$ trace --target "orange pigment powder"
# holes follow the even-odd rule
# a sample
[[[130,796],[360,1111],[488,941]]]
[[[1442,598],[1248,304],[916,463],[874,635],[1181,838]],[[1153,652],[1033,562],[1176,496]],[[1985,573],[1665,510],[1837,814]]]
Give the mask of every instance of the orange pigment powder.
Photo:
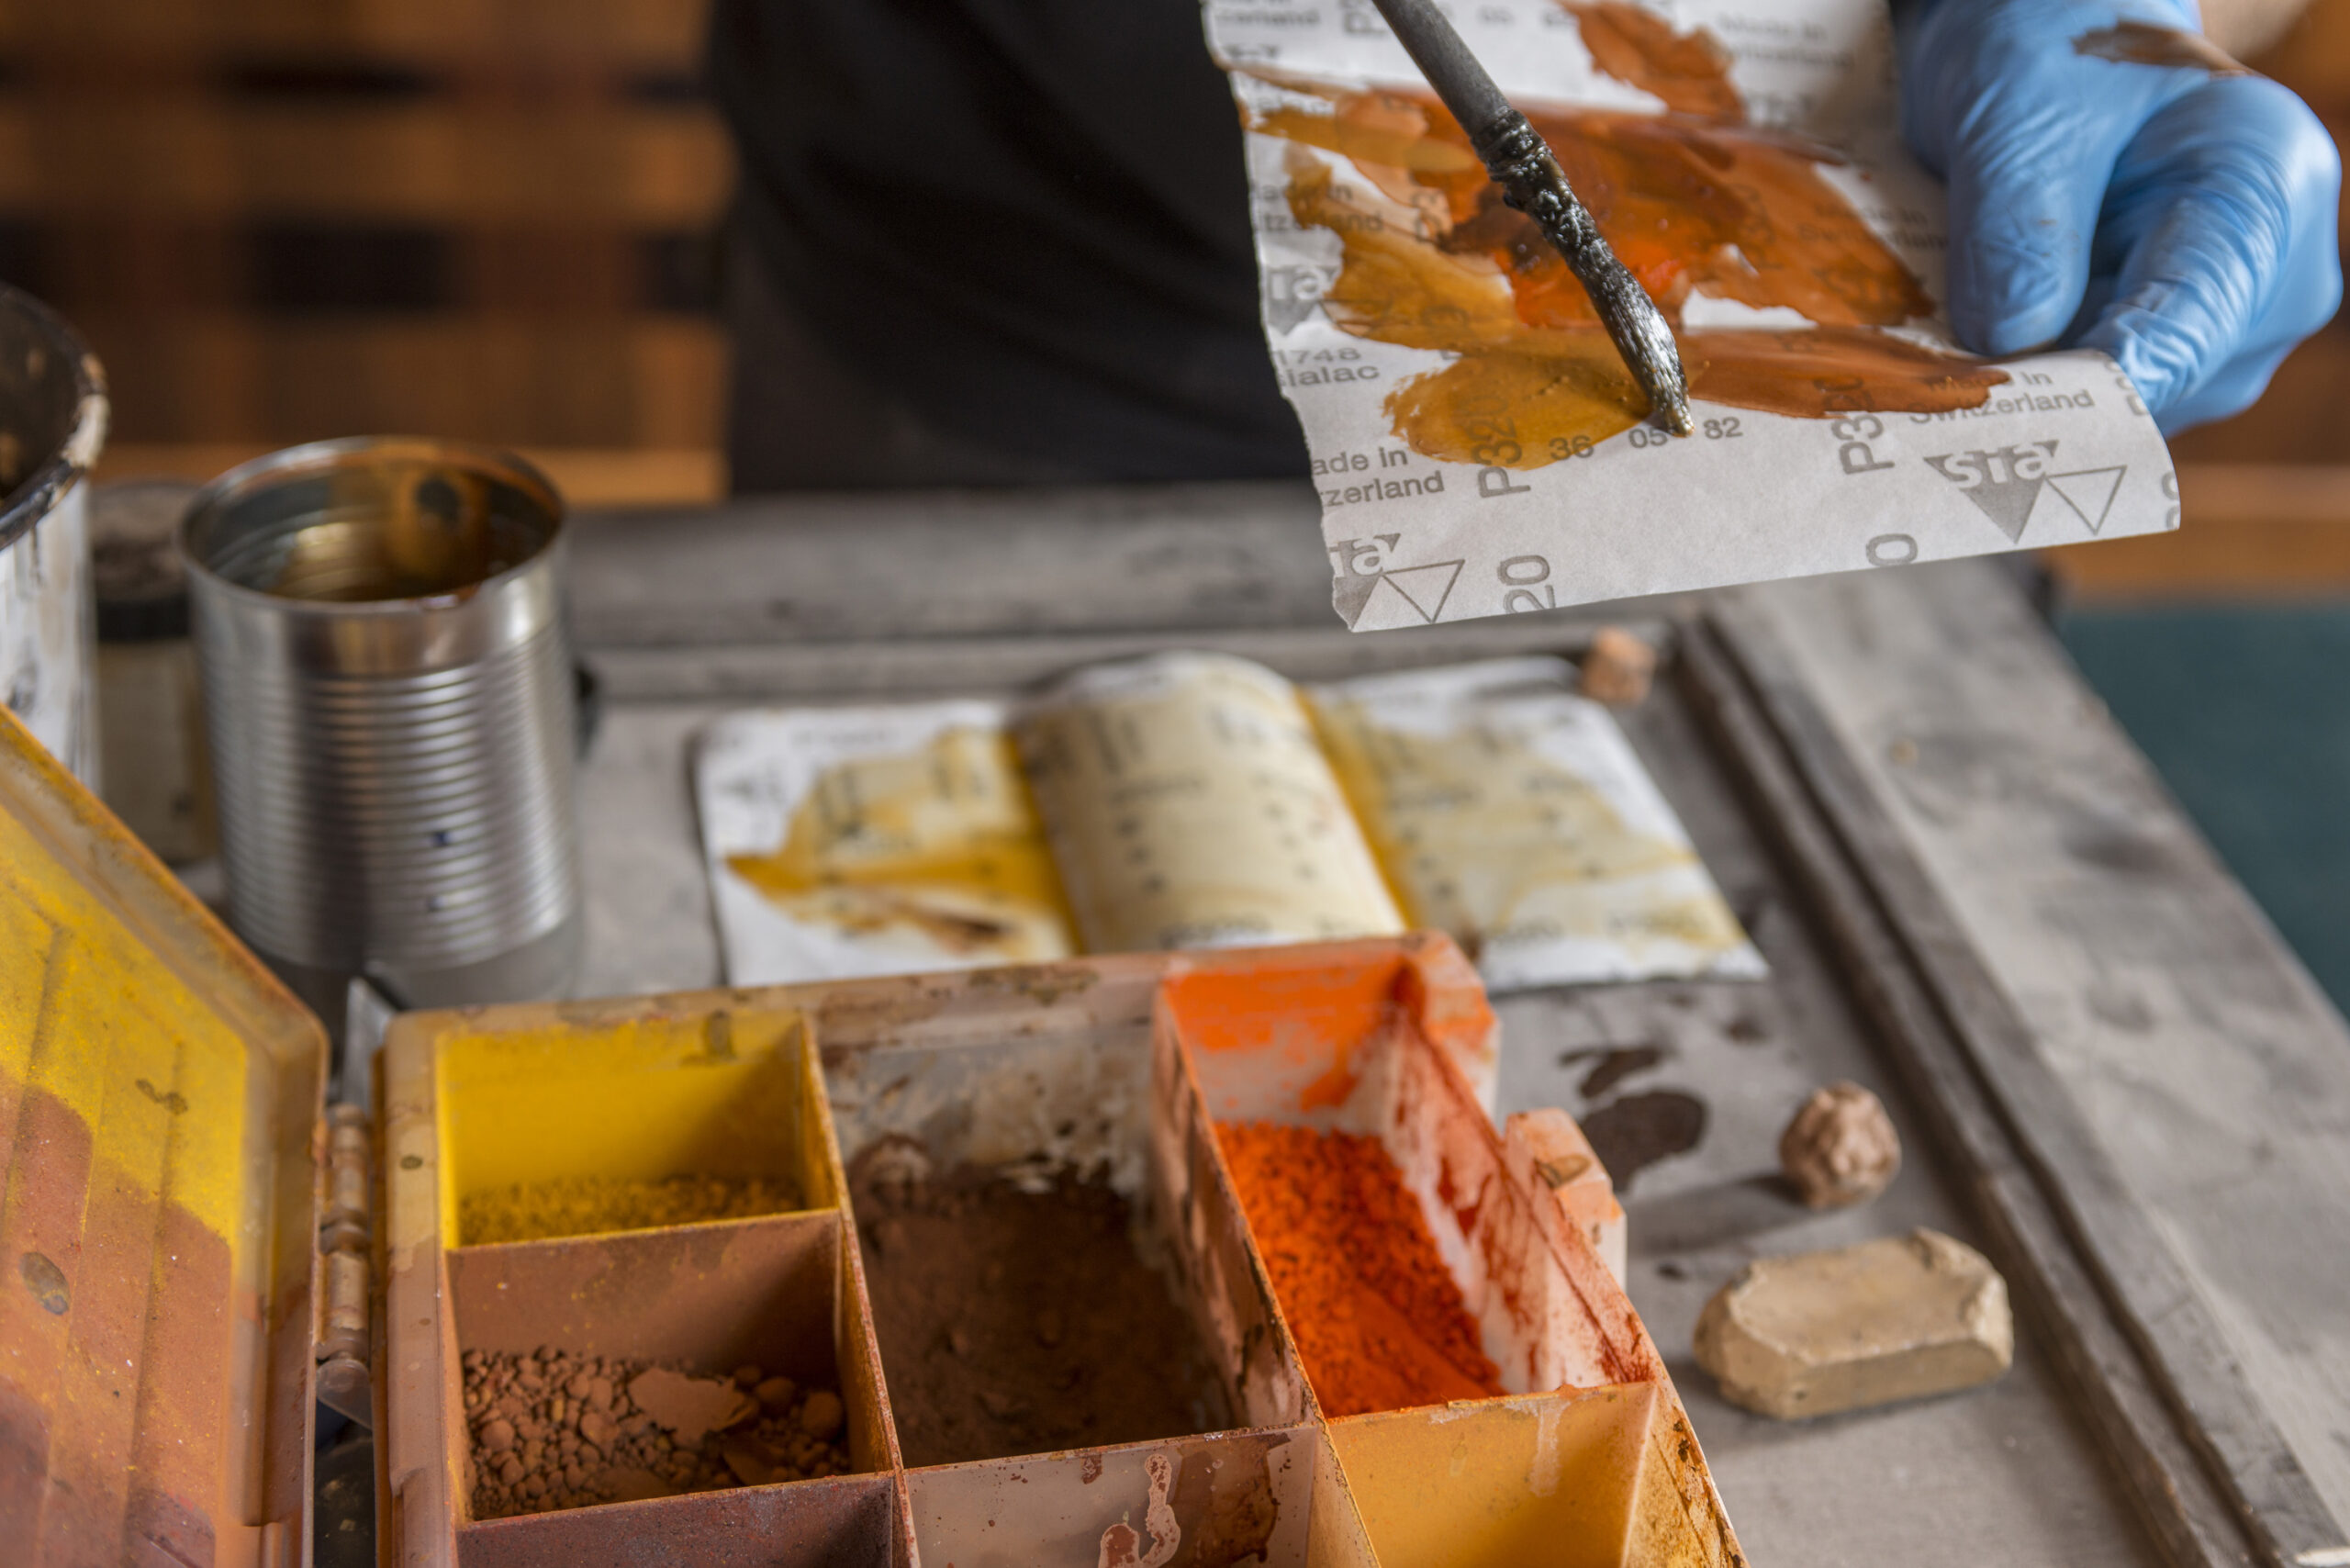
[[[1273,1289],[1326,1416],[1341,1417],[1500,1394],[1499,1372],[1480,1349],[1478,1331],[1440,1258],[1423,1215],[1379,1141],[1371,1137],[1267,1124],[1221,1124],[1216,1132],[1250,1228],[1267,1264]]]

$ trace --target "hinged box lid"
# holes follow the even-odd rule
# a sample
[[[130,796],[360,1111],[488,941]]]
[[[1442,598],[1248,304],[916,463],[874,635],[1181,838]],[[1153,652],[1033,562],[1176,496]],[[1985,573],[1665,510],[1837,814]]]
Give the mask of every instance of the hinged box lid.
[[[321,1025],[5,711],[0,711],[0,1137],[7,1153],[0,1215],[0,1555],[29,1568],[104,1562],[179,1568],[304,1562],[312,1439],[318,1191],[327,1047]]]

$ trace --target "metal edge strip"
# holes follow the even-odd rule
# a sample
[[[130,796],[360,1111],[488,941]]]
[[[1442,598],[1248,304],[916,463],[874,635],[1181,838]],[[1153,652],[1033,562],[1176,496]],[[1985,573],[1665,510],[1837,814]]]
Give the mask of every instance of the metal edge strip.
[[[2227,1403],[2238,1442],[2260,1439],[2266,1458],[2300,1484],[2278,1495],[2277,1467],[2256,1491],[2220,1462],[2197,1405],[2183,1399],[2131,1295],[2113,1283],[2115,1236],[2086,1237],[2090,1223],[2120,1227],[2137,1265],[2177,1279],[2165,1308],[2195,1314],[2213,1341],[2218,1336],[2167,1250],[2149,1260],[2144,1249],[2165,1245],[2113,1172],[2085,1189],[2073,1175],[2076,1162],[2104,1162],[2084,1126],[2071,1129],[2078,1144],[2053,1161],[2028,1133],[2047,1137],[2045,1126],[2019,1126],[2012,1102],[2035,1092],[2070,1118],[2071,1103],[2036,1053],[2025,1025],[1986,971],[1896,825],[1868,792],[1847,752],[1768,629],[1725,597],[1685,630],[1678,671],[1695,710],[1803,894],[1826,946],[1848,963],[1851,991],[1979,1224],[2079,1416],[2126,1489],[2154,1544],[2173,1568],[2210,1568],[2255,1561],[2288,1566],[2331,1519],[2280,1434],[2239,1379]],[[2039,1068],[2019,1072],[2004,1052],[1991,1072],[1981,1031],[1998,1027]]]

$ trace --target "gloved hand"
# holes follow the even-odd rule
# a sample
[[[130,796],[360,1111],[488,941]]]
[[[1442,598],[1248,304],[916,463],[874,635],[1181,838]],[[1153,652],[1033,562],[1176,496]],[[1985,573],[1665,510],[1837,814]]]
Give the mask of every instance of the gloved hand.
[[[2216,67],[2101,58],[2095,34],[2124,25],[2118,52],[2175,56],[2201,44],[2199,36],[2165,46],[2127,23],[2198,35],[2191,0],[1896,0],[1904,134],[1921,160],[1948,181],[1951,229],[1948,309],[1961,342],[1976,352],[2001,355],[2053,344],[2096,347],[2118,360],[2166,433],[2240,411],[2257,398],[2286,352],[2331,319],[2342,295],[2337,236],[2340,155],[2322,123],[2294,94],[2263,77],[2228,73],[2226,57],[2210,50]]]

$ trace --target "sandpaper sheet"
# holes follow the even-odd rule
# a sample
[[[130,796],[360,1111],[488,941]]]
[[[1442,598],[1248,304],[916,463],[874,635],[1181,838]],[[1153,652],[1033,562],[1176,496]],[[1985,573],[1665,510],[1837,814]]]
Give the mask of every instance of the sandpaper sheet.
[[[1534,655],[1367,677],[1308,689],[1323,745],[1413,925],[1448,931],[1472,954],[1488,988],[1499,991],[1561,984],[1672,978],[1760,979],[1768,968],[1718,889],[1682,824],[1606,707],[1574,694],[1574,671],[1562,658]]]
[[[1078,950],[1051,861],[1008,734],[1005,705],[981,700],[739,712],[713,722],[696,749],[695,781],[704,850],[729,981],[742,986],[1054,960]]]
[[[1016,722],[1016,743],[1084,945],[1094,952],[1237,946],[1401,935],[1407,927],[1295,686],[1264,666],[1225,655],[1176,652],[1080,668],[1024,705]]]
[[[1243,117],[1267,343],[1312,452],[1337,611],[1355,631],[1386,629],[1815,573],[1869,568],[2162,531],[2178,523],[2176,479],[2162,437],[2116,364],[2089,351],[2037,354],[1991,364],[1957,353],[1943,319],[1944,194],[1898,140],[1889,19],[1882,0],[1684,0],[1648,8],[1619,0],[1518,0],[1448,8],[1465,41],[1545,137],[1615,247],[1674,323],[1691,380],[1697,434],[1678,441],[1640,422],[1645,409],[1576,284],[1529,222],[1507,207],[1369,0],[1209,1],[1203,23]]]
[[[1080,669],[1022,702],[958,701],[745,711],[715,722],[696,753],[696,788],[728,980],[746,985],[1046,960],[1075,953],[1262,945],[1436,928],[1456,936],[1494,990],[1659,978],[1758,978],[1767,971],[1679,822],[1608,711],[1572,693],[1572,667],[1550,656],[1485,661],[1299,688],[1264,666],[1224,655],[1176,652]]]

